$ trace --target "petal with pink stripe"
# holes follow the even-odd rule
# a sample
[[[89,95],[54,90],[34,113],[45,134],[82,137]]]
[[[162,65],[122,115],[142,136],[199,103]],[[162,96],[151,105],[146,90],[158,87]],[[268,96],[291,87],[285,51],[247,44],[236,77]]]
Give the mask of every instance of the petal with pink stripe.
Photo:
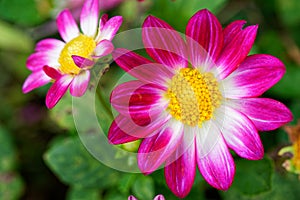
[[[99,0],[86,0],[82,8],[82,10],[80,16],[80,26],[84,34],[90,37],[94,37],[96,34],[98,24],[99,10]]]
[[[43,70],[38,70],[40,71],[36,71],[29,75],[25,81],[22,87],[22,91],[23,93],[27,93],[29,92],[50,82],[51,78],[45,74]]]
[[[97,37],[96,41],[107,40],[111,41],[115,35],[116,33],[119,29],[122,23],[123,19],[121,16],[117,16],[113,17],[106,22],[103,28]]]
[[[222,49],[223,43],[223,38],[222,27],[218,20],[211,12],[206,9],[202,9],[193,16],[190,19],[188,23],[186,29],[187,41],[191,58],[191,62],[194,66],[198,67],[202,65],[206,62],[208,56],[214,62],[216,61]],[[200,53],[204,51],[206,53]]]
[[[55,39],[51,38],[47,38],[47,39],[42,40],[38,42],[35,48],[35,51],[47,51],[52,55],[56,55],[58,57],[62,49],[64,48],[65,44],[65,43],[60,40]]]
[[[50,109],[54,107],[62,97],[64,95],[73,79],[72,76],[68,75],[64,75],[54,82],[54,83],[50,88],[46,96],[46,107]]]
[[[235,70],[238,66],[246,57],[250,51],[253,45],[256,35],[258,27],[257,25],[249,26],[244,29],[242,29],[246,21],[235,21],[227,26],[223,31],[224,35],[224,45],[222,50],[216,63],[220,79],[226,78],[231,72]]]
[[[59,32],[62,38],[65,42],[69,42],[71,40],[75,38],[80,35],[79,29],[70,11],[68,10],[63,10],[58,16],[56,21],[58,29]]]
[[[246,98],[248,99],[231,100],[229,105],[243,113],[253,122],[258,130],[263,131],[268,131],[276,129],[285,124],[293,120],[293,116],[289,109],[282,103],[272,99],[264,98]]]
[[[137,158],[138,160],[138,165],[141,171],[145,174],[150,174],[166,161],[167,158],[175,151],[183,137],[183,125],[179,122],[171,119],[159,132],[151,137],[148,137],[143,140],[140,145]]]
[[[204,128],[206,129],[196,135],[196,160],[200,171],[204,179],[211,185],[216,188],[220,190],[227,190],[231,186],[234,176],[235,172],[235,168],[234,161],[218,128],[212,123],[211,123],[209,128]],[[210,134],[215,134],[220,136],[211,138],[214,141],[208,141],[213,145],[208,152],[208,150],[204,149],[202,140],[201,135],[204,131]]]
[[[102,57],[108,55],[113,52],[114,47],[112,43],[108,40],[103,40],[99,42],[96,47],[94,51],[95,53],[95,57]]]
[[[192,131],[188,131],[188,128],[184,128],[184,136],[178,147],[172,155],[166,161],[166,166],[164,170],[166,179],[166,182],[168,186],[175,195],[181,198],[183,198],[188,195],[193,185],[194,180],[196,171],[195,148],[195,138]]]
[[[89,83],[90,77],[90,71],[88,70],[83,70],[82,72],[73,78],[73,80],[71,84],[70,85],[70,92],[72,96],[79,97],[83,95],[86,91]]]
[[[248,97],[256,97],[261,95],[275,84],[281,79],[285,72],[285,68],[283,63],[278,59],[270,55],[256,54],[257,55],[252,55],[246,58],[241,64],[237,70],[236,70],[221,83],[223,83],[225,98],[232,98],[236,99]]]
[[[144,45],[148,54],[156,61],[171,68],[177,69],[189,66],[188,65],[188,59],[187,54],[186,45],[179,33],[174,30],[170,25],[158,18],[152,16],[148,16],[145,20],[143,24],[142,31],[142,37]]]
[[[238,111],[229,107],[221,108],[220,107],[219,111],[224,111],[223,115],[216,116],[216,120],[228,147],[232,149],[240,156],[247,159],[251,160],[255,160],[262,159],[264,155],[264,149],[262,144],[258,133],[256,128],[252,122],[245,115]]]
[[[52,55],[51,56],[51,52],[49,52],[45,51],[45,52],[40,51],[34,53],[29,56],[26,62],[26,65],[29,70],[34,71],[40,70],[46,65],[53,67],[58,67],[59,65],[58,60],[58,56]]]

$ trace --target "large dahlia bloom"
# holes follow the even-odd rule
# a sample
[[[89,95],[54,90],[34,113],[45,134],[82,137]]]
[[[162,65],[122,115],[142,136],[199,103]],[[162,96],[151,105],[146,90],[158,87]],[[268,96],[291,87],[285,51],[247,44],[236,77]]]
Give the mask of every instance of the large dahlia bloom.
[[[189,192],[193,184],[197,165],[204,179],[215,188],[226,191],[232,183],[235,171],[234,161],[229,149],[233,150],[241,157],[252,160],[263,159],[264,152],[258,131],[274,130],[292,119],[291,112],[281,103],[272,99],[258,97],[280,80],[286,69],[281,61],[273,56],[260,54],[247,56],[256,37],[257,25],[244,27],[245,21],[235,21],[223,29],[215,16],[207,10],[201,10],[190,19],[186,28],[185,40],[165,22],[152,16],[147,17],[143,25],[142,38],[146,51],[153,61],[125,49],[117,49],[112,53],[117,64],[136,79],[117,86],[112,93],[111,98],[112,105],[119,113],[111,125],[108,136],[109,141],[114,144],[121,144],[141,139],[137,157],[139,169],[145,174],[149,174],[164,164],[166,183],[175,195],[179,197],[185,197]]]
[[[58,31],[64,41],[53,39],[45,39],[36,44],[35,53],[29,56],[26,65],[32,72],[25,81],[22,88],[24,93],[30,92],[32,90],[48,83],[54,81],[47,94],[46,99],[46,104],[48,108],[53,108],[69,88],[71,95],[78,97],[84,94],[88,85],[90,77],[90,73],[89,69],[94,65],[96,60],[103,56],[110,54],[114,48],[111,42],[122,22],[122,16],[116,16],[108,20],[108,16],[104,14],[99,21],[99,1],[95,0],[86,0],[83,6],[80,17],[80,30],[69,10],[64,10],[58,15],[57,20]]]

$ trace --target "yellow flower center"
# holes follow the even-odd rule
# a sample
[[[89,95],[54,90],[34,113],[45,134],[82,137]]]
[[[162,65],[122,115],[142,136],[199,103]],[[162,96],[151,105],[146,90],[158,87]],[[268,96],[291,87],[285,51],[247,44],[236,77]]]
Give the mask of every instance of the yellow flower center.
[[[220,106],[222,98],[217,81],[212,73],[200,73],[197,69],[189,68],[182,68],[171,80],[170,84],[166,93],[166,96],[169,100],[168,108],[167,109],[172,116],[183,123],[192,126],[201,125],[203,121],[211,119],[213,115],[214,110]]]
[[[60,68],[59,68],[62,73],[67,74],[75,75],[79,74],[80,70],[80,69],[74,62],[71,56],[73,55],[80,56],[86,58],[90,58],[92,53],[94,50],[96,46],[96,42],[90,37],[83,35],[79,35],[79,36],[68,42],[63,49],[61,53],[59,58]]]

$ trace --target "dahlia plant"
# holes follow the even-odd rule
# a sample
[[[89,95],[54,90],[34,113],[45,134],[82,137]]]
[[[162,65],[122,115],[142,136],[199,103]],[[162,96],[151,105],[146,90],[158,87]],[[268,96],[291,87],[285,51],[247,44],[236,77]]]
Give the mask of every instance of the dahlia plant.
[[[264,151],[258,132],[273,130],[292,120],[292,115],[286,106],[275,100],[268,98],[259,98],[263,93],[279,81],[285,72],[284,64],[278,59],[270,55],[260,54],[248,55],[256,37],[258,25],[254,25],[243,28],[246,22],[241,20],[233,22],[223,29],[217,18],[206,9],[198,11],[189,21],[186,28],[185,39],[169,25],[162,20],[152,16],[146,17],[142,29],[142,37],[145,48],[152,61],[131,51],[124,49],[117,49],[112,53],[117,64],[136,79],[119,85],[113,90],[111,97],[111,104],[119,113],[111,125],[108,135],[109,141],[113,144],[121,144],[141,140],[137,156],[139,169],[145,174],[149,174],[163,165],[167,185],[176,196],[183,198],[190,192],[194,181],[197,166],[204,179],[211,185],[220,190],[227,190],[233,182],[235,171],[235,164],[229,149],[233,150],[240,157],[252,160],[263,159]]]
[[[90,70],[98,59],[111,53],[114,47],[111,41],[120,27],[122,20],[122,16],[116,16],[108,20],[108,16],[104,14],[99,21],[99,0],[86,0],[83,6],[80,17],[80,30],[68,9],[64,10],[58,15],[57,20],[58,30],[63,41],[48,38],[41,41],[36,45],[35,52],[29,56],[26,65],[32,72],[25,81],[22,88],[24,93],[27,93],[50,82],[54,82],[47,93],[46,100],[46,107],[53,108],[58,102],[69,88],[72,96],[79,97],[85,93],[90,79]]]

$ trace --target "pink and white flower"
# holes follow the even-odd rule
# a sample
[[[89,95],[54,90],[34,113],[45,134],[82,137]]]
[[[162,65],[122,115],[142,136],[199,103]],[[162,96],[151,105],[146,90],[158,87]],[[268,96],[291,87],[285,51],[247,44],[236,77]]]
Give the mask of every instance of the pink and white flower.
[[[264,151],[258,132],[263,131],[273,130],[292,120],[292,115],[288,108],[280,102],[267,98],[259,98],[263,93],[279,81],[285,72],[284,64],[278,59],[270,55],[260,54],[248,56],[255,39],[258,26],[254,25],[243,28],[245,21],[234,21],[223,29],[215,16],[207,10],[199,10],[189,21],[186,28],[186,40],[167,23],[151,15],[145,19],[143,26],[142,37],[145,48],[148,54],[153,60],[147,59],[133,52],[123,49],[117,49],[112,53],[117,64],[136,79],[117,86],[112,93],[111,98],[112,105],[119,113],[111,125],[108,135],[109,141],[113,144],[120,144],[142,139],[137,156],[139,169],[145,174],[149,174],[164,164],[166,183],[175,195],[182,198],[188,194],[192,187],[197,166],[203,177],[210,185],[221,190],[227,190],[232,183],[235,172],[234,161],[229,149],[233,150],[241,157],[252,160],[263,159]]]
[[[87,89],[90,77],[90,69],[100,57],[106,56],[112,52],[114,47],[111,41],[121,25],[122,21],[122,16],[116,16],[108,20],[108,16],[105,14],[99,19],[99,1],[95,0],[86,0],[83,6],[80,17],[80,30],[68,9],[64,10],[58,15],[57,20],[58,30],[63,40],[51,39],[45,39],[36,44],[35,53],[29,56],[26,65],[32,72],[25,81],[22,89],[25,94],[52,81],[54,81],[46,96],[46,107],[53,108],[69,88],[71,95],[78,97],[82,96]]]

